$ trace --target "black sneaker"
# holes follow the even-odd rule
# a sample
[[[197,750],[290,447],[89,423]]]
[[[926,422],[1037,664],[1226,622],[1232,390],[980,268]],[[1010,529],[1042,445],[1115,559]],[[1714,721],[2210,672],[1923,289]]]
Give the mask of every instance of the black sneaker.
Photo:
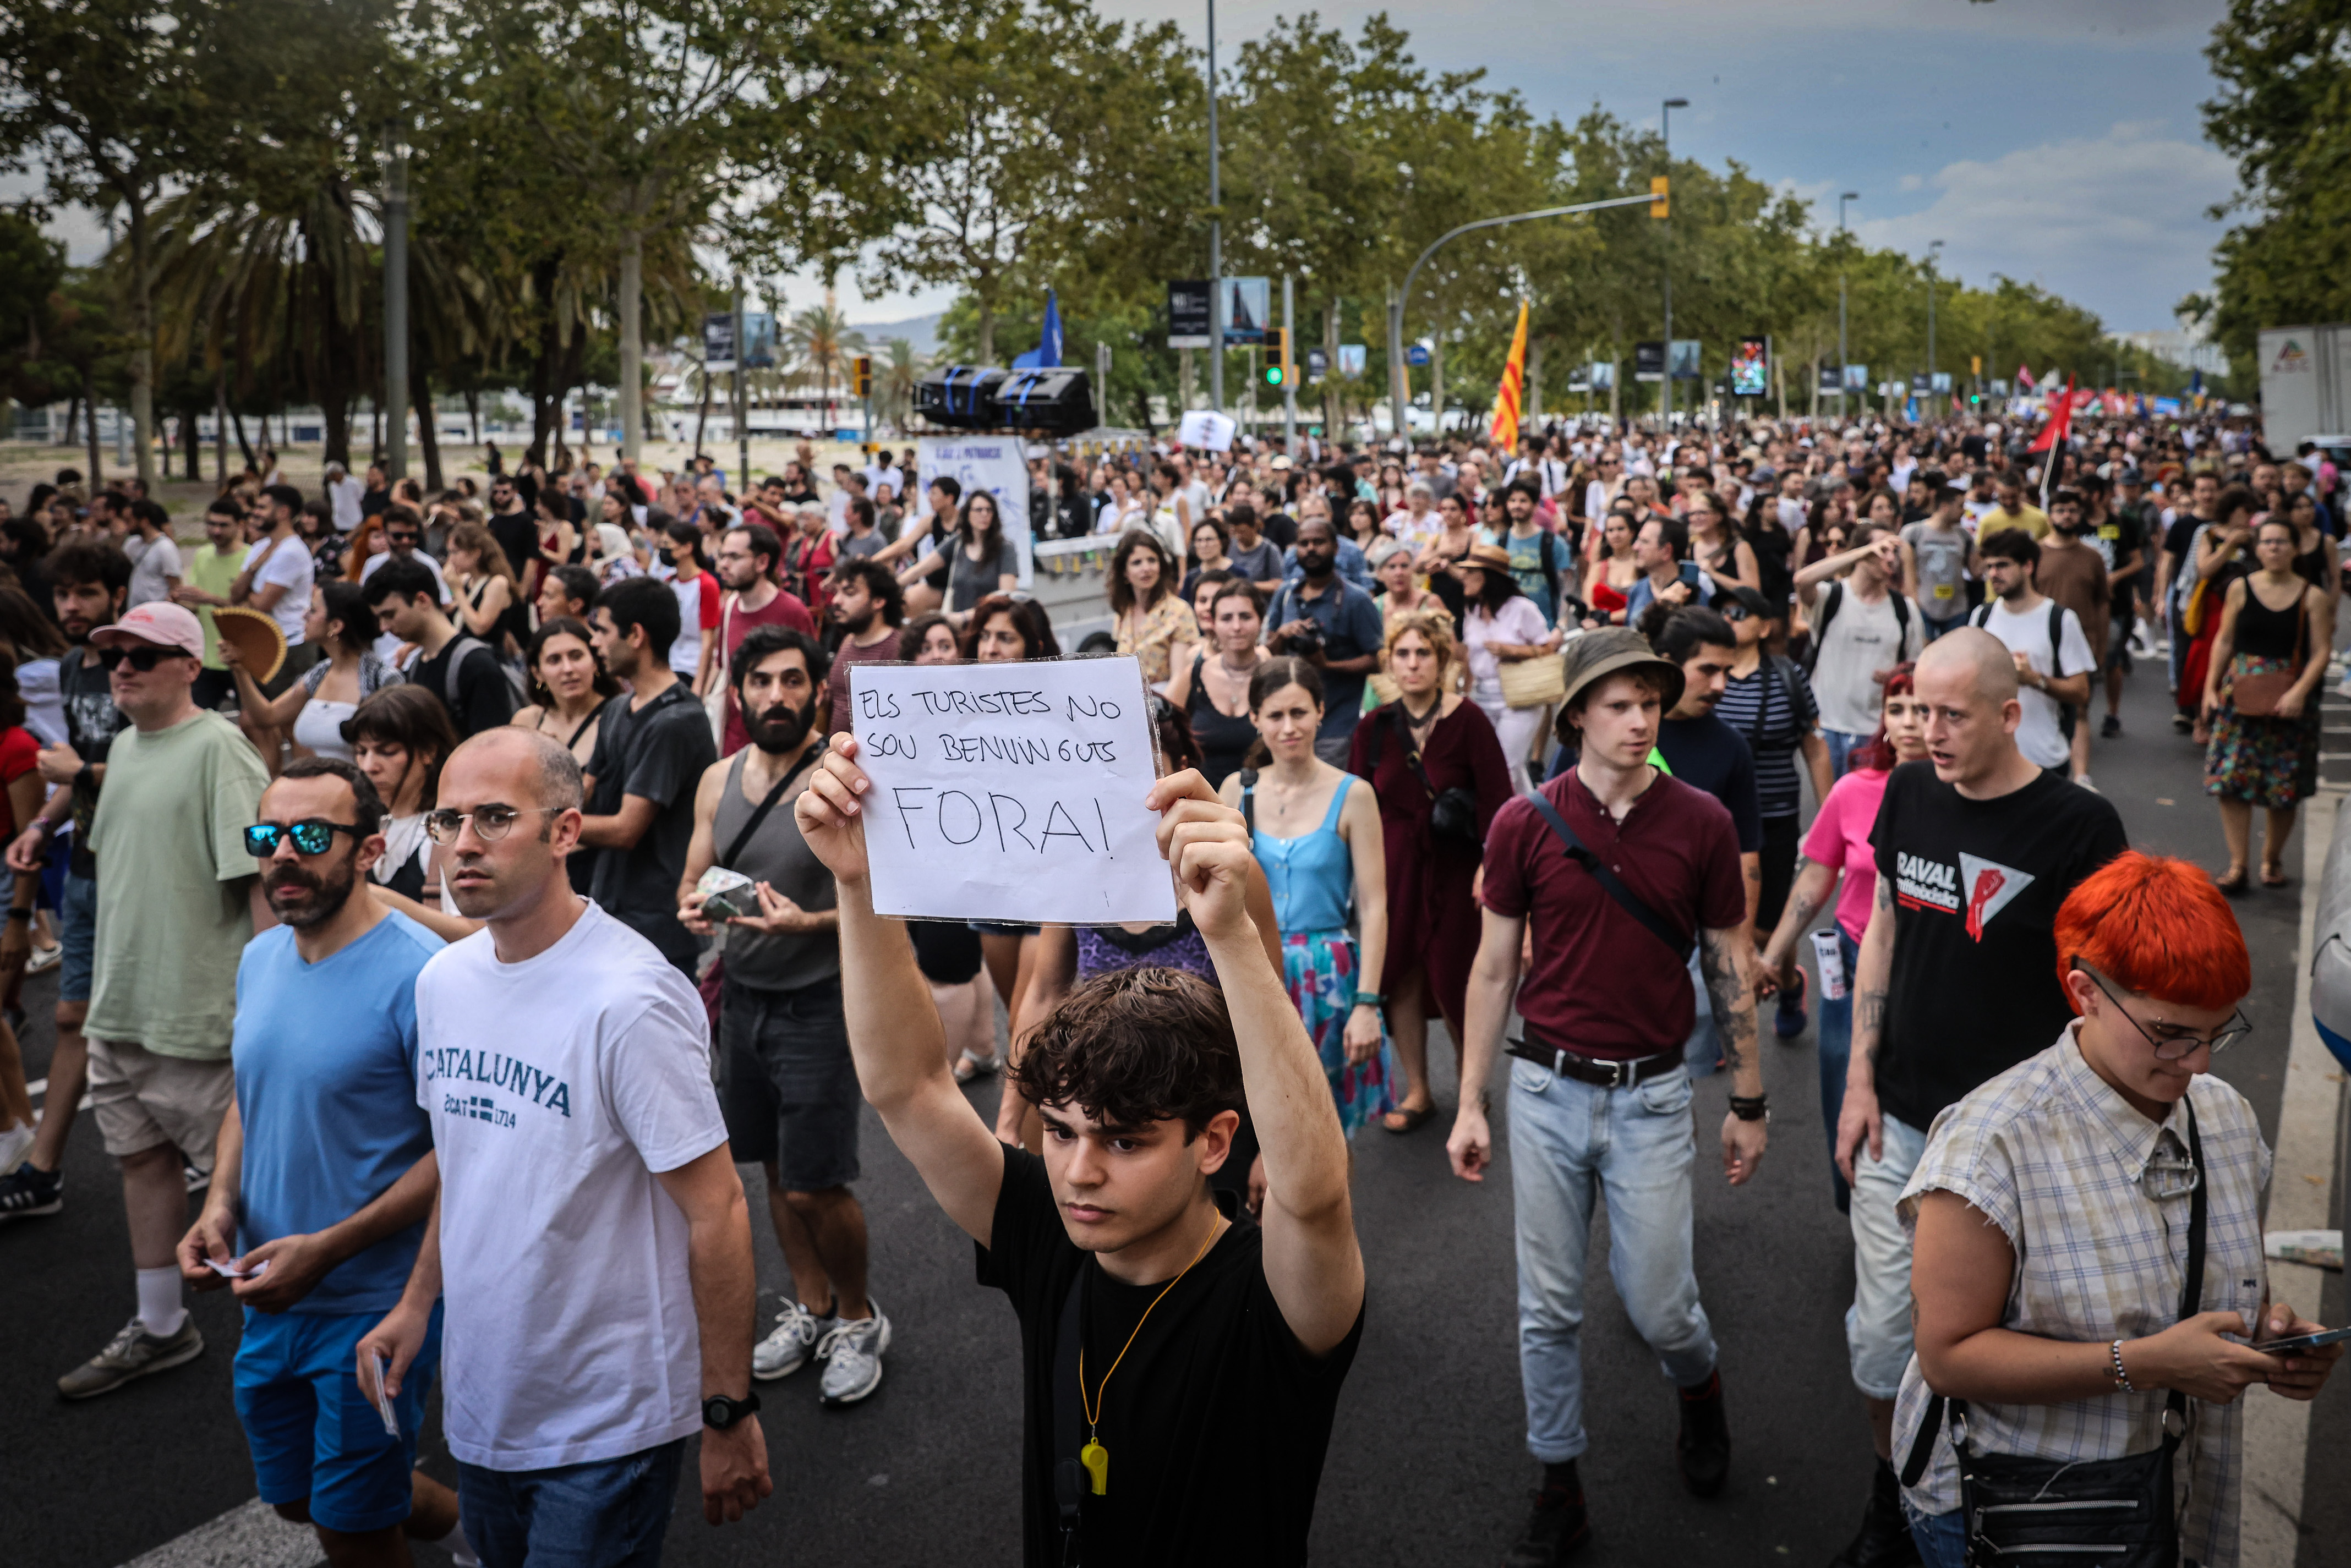
[[[1677,1462],[1687,1489],[1695,1496],[1710,1497],[1719,1492],[1728,1479],[1729,1441],[1719,1369],[1703,1386],[1679,1390],[1681,1423],[1677,1443]]]
[[[1505,1558],[1505,1568],[1549,1568],[1565,1562],[1590,1542],[1591,1534],[1585,1501],[1580,1486],[1572,1490],[1544,1486],[1531,1492],[1532,1508],[1524,1530]]]
[[[1831,1563],[1831,1568],[1917,1568],[1922,1560],[1902,1513],[1897,1479],[1890,1464],[1881,1459],[1876,1464],[1871,1494],[1858,1534]]]
[[[0,1179],[0,1220],[55,1214],[62,1210],[62,1173],[43,1171],[27,1161]]]
[[[2111,739],[2118,737],[2122,734],[2122,724],[2118,714],[2109,713],[2104,717],[2101,727],[2101,738]]]
[[[2174,729],[2179,734],[2189,734],[2193,728],[2193,722],[2190,716],[2184,712],[2175,712],[2171,717],[2171,722]]]

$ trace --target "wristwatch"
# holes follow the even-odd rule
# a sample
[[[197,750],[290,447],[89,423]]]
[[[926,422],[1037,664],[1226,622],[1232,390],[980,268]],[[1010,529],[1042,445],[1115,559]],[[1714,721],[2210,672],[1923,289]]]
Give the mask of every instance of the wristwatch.
[[[722,1431],[730,1429],[744,1418],[760,1409],[760,1402],[754,1391],[739,1401],[722,1395],[715,1395],[705,1398],[702,1407],[704,1425],[713,1429]]]

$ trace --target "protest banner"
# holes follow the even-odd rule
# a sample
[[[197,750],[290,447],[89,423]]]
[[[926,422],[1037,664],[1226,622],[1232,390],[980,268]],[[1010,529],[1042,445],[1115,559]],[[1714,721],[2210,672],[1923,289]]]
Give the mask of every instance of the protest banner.
[[[1176,912],[1172,876],[1155,842],[1158,818],[1144,803],[1156,774],[1156,750],[1139,663],[1129,657],[962,665],[856,664],[849,673],[862,763],[869,776],[866,836],[875,911],[894,917],[1064,924],[1172,921]]]
[[[987,490],[998,503],[998,516],[1006,536],[1015,543],[1020,560],[1019,586],[1026,589],[1033,580],[1033,543],[1029,507],[1030,490],[1026,454],[1020,439],[1010,436],[958,435],[917,437],[917,494],[925,494],[935,478],[954,477],[967,499],[976,490]]]

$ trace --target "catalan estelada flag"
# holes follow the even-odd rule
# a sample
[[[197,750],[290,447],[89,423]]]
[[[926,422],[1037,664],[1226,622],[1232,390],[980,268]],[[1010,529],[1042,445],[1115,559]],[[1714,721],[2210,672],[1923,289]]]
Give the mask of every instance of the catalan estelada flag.
[[[1522,301],[1512,342],[1499,383],[1490,423],[1490,438],[1502,452],[1517,448],[1523,398],[1523,388],[1528,327],[1528,305]]]

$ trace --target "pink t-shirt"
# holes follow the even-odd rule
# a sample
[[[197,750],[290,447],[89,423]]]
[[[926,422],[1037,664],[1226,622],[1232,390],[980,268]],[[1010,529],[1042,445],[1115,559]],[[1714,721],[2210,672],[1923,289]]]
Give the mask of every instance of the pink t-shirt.
[[[1802,846],[1805,858],[1844,874],[1836,906],[1837,924],[1857,943],[1864,940],[1870,914],[1876,874],[1870,837],[1890,773],[1856,768],[1834,783]]]

